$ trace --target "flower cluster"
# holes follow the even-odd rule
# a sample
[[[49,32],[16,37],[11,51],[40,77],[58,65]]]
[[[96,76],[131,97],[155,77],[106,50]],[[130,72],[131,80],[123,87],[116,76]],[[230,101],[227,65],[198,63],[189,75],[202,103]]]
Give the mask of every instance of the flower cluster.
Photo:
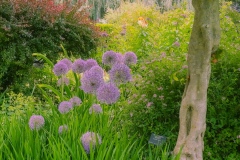
[[[127,65],[128,66],[134,64],[138,63],[137,62],[137,57],[135,53],[133,52],[126,52],[123,56],[121,53],[117,53],[113,51],[108,51],[104,53],[102,57],[102,63],[105,65],[109,66],[113,66],[115,64],[119,64],[123,63]]]
[[[105,83],[99,87],[96,94],[97,98],[99,101],[107,104],[111,104],[115,103],[118,99],[120,95],[119,89],[112,83]]]
[[[104,53],[102,57],[102,63],[106,65],[110,66],[114,65],[117,61],[117,56],[115,52],[111,51],[108,51]]]
[[[63,76],[58,80],[57,84],[58,86],[65,85],[69,85],[69,83],[70,83],[68,78]]]
[[[44,118],[42,117],[44,116],[38,115],[32,115],[29,120],[29,126],[31,130],[39,130],[44,126],[45,122]]]
[[[85,60],[81,59],[76,59],[73,63],[68,59],[61,59],[58,63],[54,65],[53,71],[56,76],[62,76],[58,81],[58,85],[69,85],[69,81],[66,77],[67,72],[71,70],[75,73],[80,75],[80,88],[86,93],[92,94],[96,96],[97,100],[102,103],[109,104],[114,104],[119,99],[120,95],[119,84],[126,83],[131,80],[131,73],[130,66],[137,63],[137,56],[132,52],[126,52],[123,56],[123,54],[112,51],[108,51],[103,54],[102,59],[102,63],[107,66],[111,67],[108,73],[99,66],[96,60],[92,59]],[[88,153],[90,153],[91,146],[93,148],[98,144],[102,143],[101,137],[97,133],[91,132],[87,132],[82,135],[80,139],[84,149]],[[70,101],[63,101],[58,105],[58,109],[61,114],[66,114],[76,106],[78,106],[83,102],[78,96],[74,96],[68,100]],[[103,112],[102,107],[98,104],[93,104],[89,109],[89,113],[92,114],[94,113],[99,114]],[[65,133],[68,129],[68,125],[61,125],[58,130],[59,134]]]
[[[73,97],[68,101],[71,102],[73,106],[79,106],[82,102],[80,98],[76,96]]]
[[[65,114],[67,113],[72,109],[73,109],[74,106],[79,106],[82,102],[80,98],[76,96],[72,97],[69,101],[63,101],[58,105],[58,109],[61,114]]]
[[[95,93],[100,86],[100,85],[104,83],[103,74],[99,74],[99,72],[97,72],[94,70],[91,69],[85,72],[84,73],[81,79],[81,89],[86,93]]]
[[[72,103],[67,101],[64,101],[60,103],[58,107],[59,112],[62,114],[68,113],[73,107]]]
[[[65,63],[61,62],[58,62],[58,63],[54,65],[53,71],[56,76],[58,76],[65,75],[68,71],[68,67]]]
[[[121,83],[125,83],[131,80],[131,75],[130,70],[128,66],[124,64],[115,64],[109,72],[110,78],[113,82],[117,84]]]
[[[132,52],[126,52],[123,56],[121,53],[117,53],[113,51],[108,51],[103,54],[102,59],[102,63],[112,68],[110,70],[108,73],[110,78],[106,78],[106,74],[103,69],[99,66],[96,60],[92,59],[85,60],[79,59],[75,60],[73,64],[69,59],[63,59],[56,64],[55,65],[53,71],[57,76],[65,75],[71,68],[73,72],[80,74],[83,73],[80,80],[81,84],[80,88],[86,93],[95,94],[97,98],[100,102],[108,104],[112,104],[116,102],[119,98],[120,94],[119,90],[117,86],[122,83],[126,83],[130,81],[132,77],[131,76],[131,71],[129,65],[136,64],[137,60],[137,56]],[[69,111],[72,107],[64,102],[65,105],[59,105],[59,110],[61,113],[65,113]],[[69,85],[69,80],[65,78],[67,77],[63,77],[58,80],[58,85],[63,84]],[[111,82],[105,82],[109,80]]]
[[[96,114],[102,113],[102,109],[100,105],[98,104],[93,104],[89,109],[89,113],[91,114],[94,113],[98,113]]]
[[[84,149],[86,152],[87,153],[89,154],[90,153],[90,149],[95,148],[95,147],[97,144],[101,144],[102,143],[101,136],[100,138],[99,134],[92,132],[86,132],[86,133],[82,135],[80,139]]]
[[[103,54],[102,58],[102,62],[103,64],[111,67],[110,71],[107,73],[109,73],[110,81],[109,83],[102,83],[97,90],[96,94],[97,98],[99,101],[107,104],[111,104],[115,103],[118,99],[120,95],[119,89],[116,86],[122,83],[126,83],[130,81],[132,77],[131,76],[131,72],[129,67],[131,64],[135,64],[137,61],[137,56],[132,52],[126,52],[123,56],[121,53],[117,53],[113,51],[108,51]]]
[[[79,74],[91,69],[94,66],[98,66],[98,65],[97,61],[93,59],[89,59],[85,61],[86,60],[80,59],[75,60],[73,63],[69,60],[70,59],[64,58],[54,65],[53,71],[56,76],[59,76],[67,74],[68,71],[72,70],[74,72]]]
[[[81,59],[77,59],[77,61],[76,59],[72,66],[72,71],[76,73],[80,73],[79,74],[84,72],[85,70],[86,62],[85,61]]]
[[[68,128],[68,126],[66,125],[63,125],[59,126],[58,132],[59,134],[63,134],[63,133],[67,132]]]

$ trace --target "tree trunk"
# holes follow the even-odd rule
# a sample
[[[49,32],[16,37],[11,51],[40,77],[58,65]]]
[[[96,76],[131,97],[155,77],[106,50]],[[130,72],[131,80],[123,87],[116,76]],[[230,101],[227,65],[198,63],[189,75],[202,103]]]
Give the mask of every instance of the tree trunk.
[[[194,22],[190,39],[188,55],[188,78],[183,95],[181,104],[180,113],[180,126],[179,133],[176,145],[174,151],[175,156],[181,151],[181,160],[203,160],[204,141],[203,140],[206,127],[207,96],[207,92],[211,71],[211,54],[217,50],[219,44],[220,38],[219,8],[219,0],[193,0],[192,2],[195,12]]]

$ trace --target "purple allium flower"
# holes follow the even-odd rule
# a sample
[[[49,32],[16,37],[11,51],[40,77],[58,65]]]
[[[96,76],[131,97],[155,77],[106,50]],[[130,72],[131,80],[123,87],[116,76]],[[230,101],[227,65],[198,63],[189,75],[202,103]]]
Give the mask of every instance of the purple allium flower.
[[[117,57],[117,62],[115,63],[123,63],[123,58],[124,58],[122,54],[120,53],[116,53]]]
[[[73,97],[68,101],[71,102],[73,106],[79,106],[82,102],[80,98],[76,96]]]
[[[90,147],[92,147],[91,149],[94,149],[97,144],[101,144],[102,143],[101,136],[100,138],[99,134],[92,132],[86,132],[86,133],[82,135],[80,139],[82,143],[83,147],[87,154],[89,154],[90,153]]]
[[[68,126],[66,125],[61,125],[58,130],[58,133],[61,134],[67,131],[68,130]]]
[[[121,83],[125,83],[131,80],[131,76],[130,69],[127,65],[123,64],[115,64],[109,72],[110,78],[111,81],[117,84]]]
[[[59,112],[63,114],[67,113],[68,112],[73,108],[73,104],[71,102],[67,101],[64,101],[60,103],[58,107]]]
[[[98,114],[101,113],[102,113],[102,109],[100,105],[98,104],[93,104],[89,109],[89,113],[92,114],[93,112]]]
[[[58,80],[57,84],[58,86],[65,85],[63,84],[68,85],[69,85],[69,79],[65,77],[62,77]]]
[[[102,59],[103,64],[108,65],[106,66],[111,66],[115,64],[116,63],[118,59],[116,58],[118,58],[116,53],[113,51],[107,51],[103,54]]]
[[[137,63],[137,57],[135,53],[133,52],[126,52],[124,55],[124,56],[123,60],[126,65],[135,64]]]
[[[54,65],[53,71],[56,76],[60,76],[66,74],[68,71],[68,67],[65,63],[61,62],[58,62],[58,63]]]
[[[94,73],[95,74],[99,74],[99,76],[103,76],[104,72],[102,68],[100,66],[96,65],[97,66],[93,66],[89,71]]]
[[[45,121],[43,117],[44,116],[38,115],[32,115],[29,120],[29,126],[31,129],[32,130],[40,130],[44,125]]]
[[[90,69],[94,66],[98,65],[97,61],[93,59],[88,59],[87,61],[86,59],[85,71]]]
[[[85,61],[81,59],[76,59],[78,60],[75,60],[72,66],[72,71],[76,73],[83,73],[85,71],[86,63]]]
[[[65,58],[61,60],[58,62],[62,62],[66,64],[68,68],[68,70],[71,70],[72,68],[72,63],[69,59]]]
[[[111,104],[116,102],[120,96],[120,93],[118,88],[112,83],[105,83],[101,85],[97,90],[97,99],[101,102],[108,104]]]
[[[98,74],[100,73],[95,72],[95,70],[87,70],[89,71],[85,71],[81,79],[81,89],[86,93],[95,93],[96,91],[102,83],[104,83],[103,75]]]

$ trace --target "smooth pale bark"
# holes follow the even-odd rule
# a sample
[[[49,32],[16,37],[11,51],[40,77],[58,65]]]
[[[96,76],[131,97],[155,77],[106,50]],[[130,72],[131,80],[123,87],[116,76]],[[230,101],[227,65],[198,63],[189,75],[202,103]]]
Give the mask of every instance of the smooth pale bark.
[[[207,90],[209,85],[209,81],[211,72],[211,54],[217,50],[219,44],[220,38],[219,10],[219,0],[193,0],[192,2],[195,12],[194,22],[190,39],[188,54],[188,78],[183,95],[180,110],[180,126],[179,133],[176,145],[174,150],[174,154],[178,154],[182,149],[181,156],[181,160],[203,160],[204,141],[203,140],[206,127],[207,96]]]

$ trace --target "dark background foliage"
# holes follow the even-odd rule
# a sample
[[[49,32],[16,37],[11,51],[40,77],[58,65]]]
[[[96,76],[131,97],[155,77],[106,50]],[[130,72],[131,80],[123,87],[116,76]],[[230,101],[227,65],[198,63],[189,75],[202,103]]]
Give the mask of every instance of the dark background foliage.
[[[0,3],[0,61],[1,65],[0,76],[0,81],[1,89],[3,90],[13,84],[18,84],[22,82],[31,68],[34,60],[31,53],[39,52],[44,54],[54,62],[55,62],[59,55],[58,53],[62,51],[60,45],[62,44],[69,54],[80,57],[89,57],[90,55],[95,53],[96,46],[97,44],[98,30],[89,18],[87,9],[78,10],[82,5],[80,2],[73,5],[69,3],[65,3],[58,6],[51,1],[44,0],[42,1],[29,0],[26,2],[23,0],[9,1],[11,0],[2,0]],[[18,90],[17,87],[13,88]]]

